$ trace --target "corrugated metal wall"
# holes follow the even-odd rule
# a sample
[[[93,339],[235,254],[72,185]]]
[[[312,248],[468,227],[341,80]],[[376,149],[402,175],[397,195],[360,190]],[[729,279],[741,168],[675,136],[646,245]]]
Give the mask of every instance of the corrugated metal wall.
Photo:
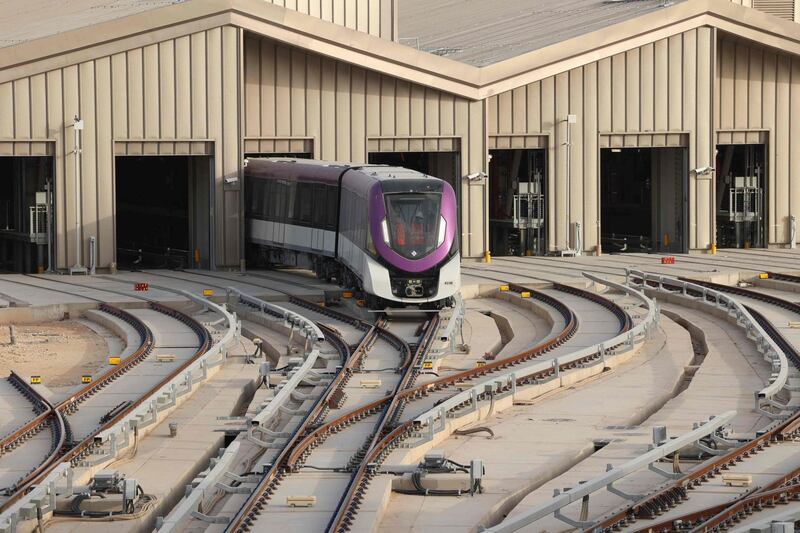
[[[720,40],[717,65],[720,95],[716,112],[716,128],[721,131],[718,136],[721,143],[750,143],[767,142],[768,200],[769,211],[768,234],[770,243],[784,243],[789,241],[789,215],[800,216],[800,59],[727,36]]]
[[[551,249],[564,248],[566,236],[566,122],[567,114],[576,114],[578,122],[573,127],[573,140],[571,154],[571,204],[572,222],[581,222],[584,234],[584,249],[593,250],[598,243],[598,219],[599,151],[601,147],[620,146],[673,146],[689,143],[689,168],[713,166],[712,125],[712,84],[714,37],[711,28],[700,28],[643,46],[489,98],[488,103],[488,132],[498,140],[489,144],[498,148],[521,147],[526,134],[546,135],[549,154],[549,213],[548,236]],[[695,180],[692,175],[689,186],[690,204],[689,248],[707,248],[711,243],[711,188],[708,180]]]
[[[61,269],[75,263],[75,195],[73,117],[78,114],[85,122],[82,138],[82,212],[84,264],[88,261],[87,243],[90,236],[97,237],[99,266],[107,267],[114,259],[114,164],[115,142],[125,144],[127,153],[195,153],[199,145],[203,151],[212,140],[216,175],[216,214],[217,265],[238,265],[240,254],[238,184],[224,191],[223,176],[238,174],[240,157],[239,106],[239,86],[240,28],[222,27],[104,57],[0,85],[0,139],[51,140],[56,158],[56,264]],[[130,140],[155,141],[146,143],[125,143]]]
[[[271,3],[306,14],[352,29],[393,41],[397,41],[397,4],[400,0],[266,0]]]
[[[461,175],[484,170],[486,149],[483,127],[483,101],[474,102],[437,90],[414,84],[280,44],[268,39],[246,33],[244,41],[244,126],[246,153],[265,141],[278,152],[296,150],[310,140],[315,158],[367,163],[368,151],[429,151],[461,149]],[[480,256],[485,249],[485,201],[483,184],[465,182],[461,188],[462,208],[462,248],[465,255]]]

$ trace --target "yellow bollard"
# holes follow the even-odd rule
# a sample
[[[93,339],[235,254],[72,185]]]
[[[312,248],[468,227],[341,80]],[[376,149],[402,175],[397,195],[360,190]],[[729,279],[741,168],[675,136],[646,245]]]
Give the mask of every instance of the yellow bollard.
[[[668,247],[669,245],[669,234],[667,233],[665,233],[663,242],[665,247]]]
[[[712,255],[716,255],[717,251],[717,246],[714,242],[711,246],[711,253]]]
[[[487,251],[484,252],[484,259],[487,264],[491,263],[491,252],[487,250]]]

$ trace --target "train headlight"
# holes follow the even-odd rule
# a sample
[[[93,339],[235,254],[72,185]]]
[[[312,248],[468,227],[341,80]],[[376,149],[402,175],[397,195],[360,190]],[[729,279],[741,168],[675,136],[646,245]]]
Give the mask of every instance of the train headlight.
[[[386,244],[389,245],[390,243],[390,239],[387,219],[385,218],[384,218],[381,223],[381,227],[383,239]]]
[[[445,239],[446,234],[446,230],[447,224],[444,218],[440,216],[440,221],[438,234],[437,247],[442,245]]]

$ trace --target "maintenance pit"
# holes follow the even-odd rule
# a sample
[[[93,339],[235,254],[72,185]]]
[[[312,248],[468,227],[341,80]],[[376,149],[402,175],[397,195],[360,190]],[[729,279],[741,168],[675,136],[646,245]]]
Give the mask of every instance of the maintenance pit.
[[[688,196],[687,192],[688,168],[686,148],[610,148],[601,150],[601,174],[600,193],[602,248],[604,252],[651,252],[684,253],[688,251]]]
[[[544,255],[547,251],[546,204],[547,174],[546,149],[498,149],[490,151],[489,180],[489,218],[490,250],[494,256],[517,256]]]
[[[215,192],[211,178],[213,159],[207,156],[117,156],[116,161],[116,241],[118,266],[123,269],[142,268],[183,268],[198,267],[207,268],[212,265],[211,229],[214,225],[214,214],[210,209]]]
[[[51,227],[49,216],[52,197],[51,191],[52,183],[53,159],[48,156],[14,156],[0,158],[0,271],[27,273],[42,272],[50,267],[50,236]]]

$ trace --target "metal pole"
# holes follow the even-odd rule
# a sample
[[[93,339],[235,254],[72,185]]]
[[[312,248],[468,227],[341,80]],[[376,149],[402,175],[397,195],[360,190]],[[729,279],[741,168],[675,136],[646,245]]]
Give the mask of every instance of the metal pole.
[[[87,272],[86,268],[82,266],[82,253],[81,224],[81,156],[80,133],[84,126],[83,121],[75,114],[73,127],[74,129],[74,140],[75,146],[74,151],[75,205],[75,240],[76,254],[75,265],[70,268],[70,274]]]
[[[568,115],[566,127],[566,163],[565,167],[566,173],[566,190],[565,194],[566,198],[565,212],[566,220],[565,250],[571,250],[570,235],[570,221],[571,217],[570,208],[571,182],[571,119],[572,115]]]

